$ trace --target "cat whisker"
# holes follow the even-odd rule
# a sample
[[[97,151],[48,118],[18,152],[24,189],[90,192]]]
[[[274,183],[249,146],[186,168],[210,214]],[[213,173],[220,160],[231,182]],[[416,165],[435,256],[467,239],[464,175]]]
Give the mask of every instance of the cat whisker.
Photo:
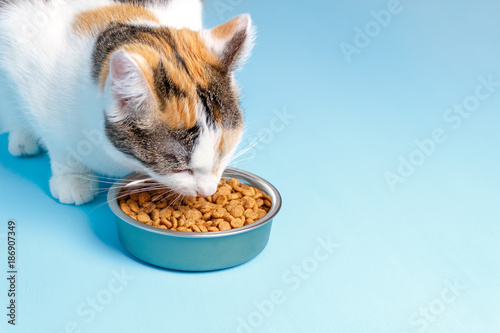
[[[252,160],[252,157],[248,157],[248,158],[241,159],[237,161],[231,161],[229,165],[229,166],[233,167],[242,163],[249,160]]]
[[[232,161],[233,160],[241,156],[246,153],[258,144],[265,138],[263,137],[260,138],[254,142],[250,144],[239,152],[232,157]]]
[[[128,187],[132,186],[149,181],[151,181],[155,179],[153,178],[144,178],[146,179],[141,179],[130,182],[129,182],[123,187]]]
[[[88,180],[95,181],[102,184],[112,184],[116,183],[119,179],[119,178],[106,177],[94,175],[86,174],[75,172],[72,176],[82,179]]]
[[[144,187],[139,188],[134,190],[126,191],[120,194],[115,198],[108,200],[105,201],[93,208],[89,213],[89,215],[94,212],[94,210],[101,208],[106,205],[111,203],[112,200],[116,200],[119,201],[122,199],[127,198],[130,194],[139,193],[147,191],[159,190],[163,190],[165,191],[158,193],[163,196],[170,195],[170,194],[175,191],[166,188],[160,184],[154,184],[154,186]],[[107,192],[107,191],[108,190],[105,189],[98,191],[97,196]],[[178,201],[180,195],[179,194],[174,201]],[[173,206],[172,202],[169,206]]]

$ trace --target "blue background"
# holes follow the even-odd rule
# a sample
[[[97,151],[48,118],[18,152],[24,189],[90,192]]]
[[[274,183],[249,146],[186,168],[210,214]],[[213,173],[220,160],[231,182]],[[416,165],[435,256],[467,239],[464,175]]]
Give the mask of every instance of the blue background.
[[[284,204],[274,223],[269,245],[257,258],[239,267],[211,273],[183,273],[156,268],[132,258],[119,243],[112,213],[105,204],[105,189],[97,201],[81,207],[62,205],[51,198],[48,190],[49,162],[46,155],[25,159],[11,157],[7,151],[7,135],[0,136],[0,252],[1,281],[0,286],[0,332],[395,332],[500,332],[499,124],[500,86],[481,87],[481,78],[500,82],[499,3],[491,0],[465,1],[402,0],[391,18],[375,25],[373,14],[394,5],[392,1],[206,1],[205,26],[214,26],[240,13],[250,12],[258,28],[258,39],[251,60],[239,74],[247,123],[245,144],[262,140],[235,164],[267,179],[281,191]],[[9,218],[16,219],[18,235],[17,327],[7,326],[6,224]],[[470,115],[459,123],[444,119],[456,103],[469,103]],[[386,179],[388,171],[397,175],[399,170],[406,173],[392,189]],[[340,46],[357,42],[357,51],[346,57]],[[440,129],[445,139],[430,146],[433,130]],[[94,311],[87,303],[99,297],[103,306]],[[490,94],[474,106],[477,86],[480,92]],[[415,165],[410,171],[399,165],[412,157]],[[427,155],[415,142],[427,142]],[[357,31],[367,28],[370,36],[362,38]],[[336,244],[330,249],[321,246],[330,241]],[[122,274],[128,277],[121,282],[114,276]]]

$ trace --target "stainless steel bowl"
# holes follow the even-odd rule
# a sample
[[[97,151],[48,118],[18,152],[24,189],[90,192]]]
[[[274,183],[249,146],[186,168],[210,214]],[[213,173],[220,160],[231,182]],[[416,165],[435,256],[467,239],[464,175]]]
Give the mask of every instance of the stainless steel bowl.
[[[123,246],[134,256],[148,263],[165,268],[188,271],[207,271],[228,268],[247,262],[259,254],[266,246],[269,238],[272,222],[281,207],[281,196],[274,186],[265,180],[255,175],[245,171],[233,168],[228,168],[223,172],[223,177],[236,178],[267,193],[272,199],[272,206],[266,216],[252,224],[240,228],[223,231],[201,233],[173,231],[154,227],[139,222],[131,218],[119,208],[117,197],[125,183],[139,182],[144,176],[133,174],[126,176],[115,183],[108,192],[108,203],[116,218],[118,235]]]

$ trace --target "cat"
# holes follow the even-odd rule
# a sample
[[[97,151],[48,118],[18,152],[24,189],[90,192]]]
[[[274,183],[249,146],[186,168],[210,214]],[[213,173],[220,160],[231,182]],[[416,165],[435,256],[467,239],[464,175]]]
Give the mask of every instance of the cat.
[[[8,151],[15,156],[32,156],[46,149],[51,163],[50,193],[62,203],[79,205],[93,200],[98,192],[97,175],[119,177],[131,172],[143,172],[182,196],[209,196],[215,192],[223,171],[231,160],[241,139],[244,120],[234,73],[247,59],[253,46],[255,29],[249,14],[242,14],[212,29],[202,29],[202,14],[203,4],[201,0],[36,0],[0,0],[0,66],[6,74],[0,88],[9,82],[19,97],[19,106],[0,109],[0,124],[4,132],[8,132]]]

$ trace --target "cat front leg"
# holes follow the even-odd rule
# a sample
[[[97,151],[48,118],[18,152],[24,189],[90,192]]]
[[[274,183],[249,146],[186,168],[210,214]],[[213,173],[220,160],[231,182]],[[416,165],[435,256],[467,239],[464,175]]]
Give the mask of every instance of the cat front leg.
[[[11,155],[16,156],[30,156],[37,155],[41,150],[38,141],[29,128],[28,123],[29,123],[25,116],[26,110],[22,108],[19,102],[19,98],[15,92],[11,91],[5,82],[5,79],[2,72],[0,71],[0,133],[7,132],[9,133],[8,140],[8,150]],[[2,85],[6,85],[8,87],[1,87]]]
[[[9,131],[8,142],[8,150],[11,155],[16,156],[32,156],[37,155],[40,151],[40,147],[36,139],[27,131],[23,129],[12,129]]]
[[[0,68],[0,133],[8,132],[8,150],[11,155],[16,156],[32,156],[40,153],[40,147],[37,139],[30,129],[29,122],[26,117],[27,110],[21,102],[21,98],[11,79],[8,78],[7,73],[4,69]]]
[[[92,201],[98,193],[98,182],[95,174],[90,171],[79,162],[63,152],[58,152],[54,153],[49,150],[49,154],[51,161],[51,166],[52,174],[49,183],[52,196],[64,204],[71,204],[80,205]]]

